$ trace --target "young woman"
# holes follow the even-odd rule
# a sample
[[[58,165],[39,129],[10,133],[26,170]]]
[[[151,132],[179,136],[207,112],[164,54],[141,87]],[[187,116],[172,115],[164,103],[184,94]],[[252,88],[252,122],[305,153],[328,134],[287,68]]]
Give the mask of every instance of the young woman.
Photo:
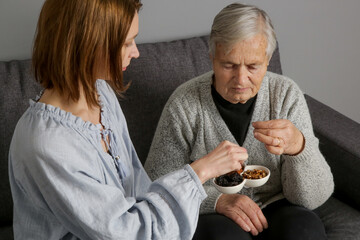
[[[191,239],[196,227],[200,203],[207,197],[201,184],[209,179],[233,170],[240,169],[243,161],[247,159],[247,150],[228,142],[223,142],[209,154],[194,162],[153,182],[150,181],[139,160],[130,139],[125,119],[113,89],[118,93],[124,92],[128,86],[124,86],[122,73],[129,65],[131,59],[140,56],[134,40],[138,32],[138,11],[142,4],[137,0],[46,0],[39,18],[33,53],[33,65],[35,77],[45,89],[36,100],[30,100],[30,105],[19,121],[15,130],[9,153],[9,171],[14,207],[14,239]]]

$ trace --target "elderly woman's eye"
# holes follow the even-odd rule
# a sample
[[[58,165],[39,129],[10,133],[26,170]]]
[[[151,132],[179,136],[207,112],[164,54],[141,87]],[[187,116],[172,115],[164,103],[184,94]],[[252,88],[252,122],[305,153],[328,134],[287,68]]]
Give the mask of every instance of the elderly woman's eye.
[[[231,64],[226,64],[222,66],[226,69],[232,69],[233,67],[233,65]]]
[[[250,65],[249,64],[248,69],[254,71],[258,69],[260,67],[257,65]]]

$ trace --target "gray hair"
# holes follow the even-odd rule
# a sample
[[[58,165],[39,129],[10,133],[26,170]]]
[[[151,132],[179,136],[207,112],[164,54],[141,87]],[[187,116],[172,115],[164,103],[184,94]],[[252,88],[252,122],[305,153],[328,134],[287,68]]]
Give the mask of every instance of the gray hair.
[[[215,54],[216,44],[220,43],[224,45],[226,49],[230,52],[234,44],[251,38],[259,33],[263,34],[267,40],[267,46],[266,53],[269,61],[276,47],[276,37],[273,26],[269,17],[266,12],[252,5],[245,5],[238,3],[233,3],[224,8],[215,16],[211,31],[209,43],[209,52],[213,57]]]

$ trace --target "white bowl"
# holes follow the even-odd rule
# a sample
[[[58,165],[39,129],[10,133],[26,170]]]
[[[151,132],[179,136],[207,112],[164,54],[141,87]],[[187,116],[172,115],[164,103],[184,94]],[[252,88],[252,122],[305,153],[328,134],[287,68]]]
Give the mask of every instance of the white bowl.
[[[267,176],[263,178],[259,179],[248,179],[244,178],[245,186],[246,187],[258,187],[264,185],[268,180],[270,176],[270,170],[267,168],[263,166],[257,165],[248,165],[244,168],[244,172],[247,170],[255,170],[253,169],[265,170],[267,174]]]
[[[217,190],[225,194],[234,194],[240,191],[243,187],[246,181],[245,179],[239,184],[235,186],[221,186],[217,184],[216,185],[215,178],[212,179],[212,184],[214,185]]]

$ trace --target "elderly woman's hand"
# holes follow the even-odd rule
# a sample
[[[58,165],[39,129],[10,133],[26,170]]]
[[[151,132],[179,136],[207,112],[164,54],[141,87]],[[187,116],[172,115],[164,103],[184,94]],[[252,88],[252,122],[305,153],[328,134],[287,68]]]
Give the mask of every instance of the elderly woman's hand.
[[[252,235],[256,236],[265,229],[269,227],[266,219],[262,211],[258,205],[251,199],[248,196],[239,194],[222,194],[217,202],[216,208],[216,212],[224,215],[231,219],[240,226],[243,230],[247,232],[251,232]]]
[[[228,141],[223,141],[211,152],[205,156],[197,160],[190,164],[193,169],[198,176],[201,182],[203,183],[210,179],[227,173],[232,171],[241,169],[244,161],[246,161],[248,157],[247,150],[243,148],[236,144],[232,143]]]
[[[305,140],[303,135],[294,125],[291,121],[284,119],[279,119],[275,120],[263,121],[253,122],[252,124],[254,128],[254,137],[259,141],[264,143],[267,150],[271,153],[279,155],[283,154],[292,155],[296,155],[300,153],[303,149],[305,144]]]

